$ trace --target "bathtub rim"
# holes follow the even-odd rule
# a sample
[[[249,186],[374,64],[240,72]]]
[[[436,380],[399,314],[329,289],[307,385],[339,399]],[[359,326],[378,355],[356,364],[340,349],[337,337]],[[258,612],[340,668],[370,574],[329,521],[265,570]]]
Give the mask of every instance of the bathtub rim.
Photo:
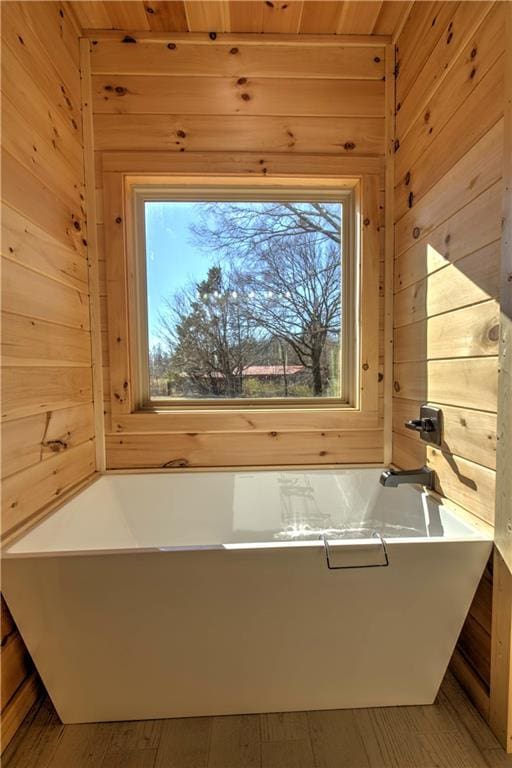
[[[163,547],[115,548],[81,550],[39,551],[34,552],[6,553],[2,554],[2,560],[38,559],[80,557],[120,556],[158,554],[163,555],[209,552],[241,553],[246,552],[287,552],[293,549],[318,549],[323,551],[325,547],[323,539],[317,540],[290,542],[239,542],[231,544],[189,545]],[[470,544],[493,543],[493,538],[486,536],[476,535],[470,538],[456,537],[409,537],[383,538],[388,552],[396,546],[409,546],[414,544],[419,546],[434,545]],[[328,539],[329,547],[335,549],[349,546],[349,540],[344,541]],[[369,541],[369,539],[359,540],[360,544]]]
[[[223,467],[194,467],[131,469],[108,469],[102,472],[98,472],[72,488],[65,495],[54,501],[32,519],[18,529],[8,534],[0,541],[0,560],[30,557],[65,556],[80,556],[110,554],[130,554],[146,552],[187,551],[226,549],[224,544],[182,546],[176,547],[150,547],[78,550],[63,550],[50,552],[10,553],[9,549],[40,524],[59,511],[67,504],[104,477],[161,474],[225,473],[242,472],[303,471],[381,469],[399,469],[395,464],[362,464],[298,465]],[[410,543],[422,541],[426,543],[488,541],[494,542],[494,528],[491,524],[435,491],[417,485],[413,485],[417,492],[430,497],[458,519],[475,530],[475,534],[472,538],[452,537],[398,537],[384,538],[386,544],[398,542]],[[287,548],[291,545],[323,544],[323,539],[318,541],[276,542],[250,542],[251,547],[259,543],[259,549],[267,548]],[[248,550],[248,544],[239,542],[229,548],[242,545]]]

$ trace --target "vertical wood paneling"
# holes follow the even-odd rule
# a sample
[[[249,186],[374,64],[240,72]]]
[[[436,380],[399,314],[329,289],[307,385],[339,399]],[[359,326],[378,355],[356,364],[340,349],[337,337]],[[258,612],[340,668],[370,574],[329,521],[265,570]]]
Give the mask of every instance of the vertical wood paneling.
[[[275,0],[137,0],[126,2],[110,2],[99,0],[72,0],[73,11],[84,29],[117,29],[174,32],[188,31],[193,32],[274,33],[291,34],[299,32],[307,34],[364,34],[392,35],[408,12],[409,3],[389,0]],[[442,3],[424,3],[429,6],[438,6]]]
[[[84,178],[86,187],[87,231],[90,294],[89,299],[89,306],[91,333],[90,342],[93,396],[94,429],[96,444],[96,470],[101,472],[105,470],[105,450],[103,404],[102,347],[100,305],[100,294],[98,230],[96,218],[95,177],[93,122],[89,41],[81,38],[80,44],[81,88],[82,115],[84,144]]]
[[[384,3],[371,0],[362,0],[356,3],[347,2],[343,3],[337,28],[338,33],[342,30],[346,34],[364,34],[368,30],[373,31]]]
[[[394,275],[394,193],[395,174],[394,155],[395,123],[395,81],[394,74],[396,62],[395,45],[387,45],[386,50],[386,139],[385,147],[386,157],[384,211],[385,215],[384,234],[384,278],[382,285],[384,304],[383,352],[384,374],[384,394],[383,399],[384,415],[384,463],[389,464],[392,458],[392,424],[393,378],[392,374],[393,362],[393,325],[394,303],[393,295]]]
[[[185,32],[188,30],[187,23],[187,19],[184,4],[181,0],[172,0],[169,2],[164,2],[160,0],[153,2],[146,0],[144,5],[151,31],[168,31]]]
[[[186,0],[184,3],[188,29],[191,32],[230,32],[230,15],[229,3],[225,0],[212,0],[207,3],[197,2]]]
[[[341,10],[339,3],[322,0],[304,0],[301,21],[300,32],[321,34],[326,33],[331,33],[338,28],[339,21]]]

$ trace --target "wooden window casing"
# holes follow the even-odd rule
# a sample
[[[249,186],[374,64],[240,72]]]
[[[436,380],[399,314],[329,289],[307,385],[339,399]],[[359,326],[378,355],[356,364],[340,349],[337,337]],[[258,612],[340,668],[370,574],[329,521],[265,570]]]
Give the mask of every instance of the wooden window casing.
[[[133,397],[135,408],[148,410],[155,409],[214,406],[221,407],[270,407],[338,405],[357,405],[359,397],[356,362],[359,344],[358,302],[359,292],[359,239],[355,224],[357,203],[356,188],[346,183],[339,187],[313,185],[312,181],[306,186],[298,186],[285,179],[282,184],[270,179],[266,185],[247,184],[243,179],[220,185],[215,178],[199,186],[195,184],[157,184],[140,186],[131,184],[127,190],[127,216],[133,218],[131,229],[135,241],[126,244],[135,282],[134,288],[135,306],[129,306],[129,321],[131,338]],[[190,398],[150,397],[148,325],[147,264],[145,220],[145,202],[192,202],[201,200],[214,202],[263,201],[279,202],[284,200],[333,202],[342,204],[342,241],[340,245],[340,264],[342,272],[340,302],[342,310],[340,345],[340,369],[342,373],[339,397],[251,398]]]
[[[196,434],[241,431],[268,431],[272,435],[285,431],[349,430],[353,439],[357,430],[365,430],[373,449],[354,453],[353,463],[365,463],[359,456],[368,456],[367,463],[380,463],[382,459],[382,426],[379,416],[379,263],[381,244],[378,222],[380,177],[378,173],[348,176],[336,174],[336,163],[319,158],[318,170],[301,172],[300,163],[296,173],[270,176],[233,172],[232,166],[236,161],[226,159],[226,168],[216,168],[214,173],[199,173],[195,168],[185,175],[182,164],[173,172],[174,159],[163,153],[152,153],[149,164],[141,154],[128,152],[103,155],[104,207],[111,421],[106,427],[113,436],[120,433]],[[145,403],[140,397],[140,329],[136,326],[140,301],[135,248],[136,224],[133,214],[133,188],[153,185],[179,187],[203,187],[208,184],[262,188],[274,187],[346,190],[353,195],[355,211],[355,230],[353,235],[358,251],[358,311],[351,334],[358,337],[357,354],[352,369],[352,379],[356,385],[349,402],[333,399],[258,401],[174,401],[170,403]],[[268,465],[296,463],[287,460],[286,451],[275,460],[270,456]],[[116,442],[116,450],[123,450],[123,446]]]

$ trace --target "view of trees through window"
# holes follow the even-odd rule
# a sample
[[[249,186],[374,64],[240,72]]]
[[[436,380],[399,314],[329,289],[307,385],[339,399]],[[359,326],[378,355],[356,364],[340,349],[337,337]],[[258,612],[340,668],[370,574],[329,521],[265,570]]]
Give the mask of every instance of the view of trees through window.
[[[280,398],[340,397],[341,391],[342,202],[197,202],[145,201],[148,310],[150,396],[185,399]]]

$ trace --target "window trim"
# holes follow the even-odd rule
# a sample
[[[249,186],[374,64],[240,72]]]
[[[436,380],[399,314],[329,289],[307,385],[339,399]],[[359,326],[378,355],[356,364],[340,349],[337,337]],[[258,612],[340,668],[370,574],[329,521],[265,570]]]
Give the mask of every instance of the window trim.
[[[352,186],[315,183],[297,185],[291,178],[286,185],[278,185],[272,180],[265,186],[248,183],[219,182],[213,178],[200,184],[192,185],[162,183],[157,180],[152,184],[130,184],[127,188],[128,204],[132,220],[132,242],[127,241],[127,249],[133,248],[133,300],[130,312],[130,321],[132,344],[132,367],[133,397],[137,410],[152,411],[210,408],[251,409],[262,407],[272,409],[302,407],[322,407],[329,406],[351,408],[359,406],[358,366],[360,339],[359,327],[360,307],[360,243],[357,234],[356,218],[358,209],[356,188]],[[342,203],[343,235],[341,246],[342,290],[341,300],[342,308],[341,356],[340,365],[342,373],[340,397],[272,398],[197,398],[180,399],[150,397],[148,311],[146,235],[145,222],[145,203],[150,201],[177,202],[197,200],[219,202],[249,201],[253,202],[290,200],[297,201],[317,200]]]
[[[379,272],[383,254],[379,212],[383,165],[382,158],[309,155],[275,155],[263,168],[258,159],[241,153],[216,157],[191,153],[117,151],[101,155],[103,188],[98,191],[99,216],[98,223],[103,225],[105,249],[106,291],[104,313],[107,323],[105,330],[104,389],[107,402],[105,417],[109,448],[117,443],[116,435],[178,434],[199,435],[209,445],[207,434],[266,432],[277,438],[282,432],[317,435],[338,430],[340,436],[354,430],[372,434],[378,443],[382,432],[379,402],[382,374],[379,370],[379,350],[384,342],[379,327]],[[133,301],[132,254],[126,244],[132,236],[132,224],[127,196],[129,185],[151,183],[158,179],[163,183],[192,184],[212,177],[229,182],[268,184],[269,177],[276,184],[304,183],[310,185],[319,180],[324,184],[355,189],[357,204],[357,233],[361,246],[361,280],[360,353],[358,376],[359,407],[323,404],[270,409],[261,405],[250,408],[224,406],[218,403],[209,408],[199,407],[145,411],[137,409],[132,394],[133,385],[131,370],[133,354],[129,325],[129,309]],[[287,465],[287,453],[284,447],[278,463]]]

